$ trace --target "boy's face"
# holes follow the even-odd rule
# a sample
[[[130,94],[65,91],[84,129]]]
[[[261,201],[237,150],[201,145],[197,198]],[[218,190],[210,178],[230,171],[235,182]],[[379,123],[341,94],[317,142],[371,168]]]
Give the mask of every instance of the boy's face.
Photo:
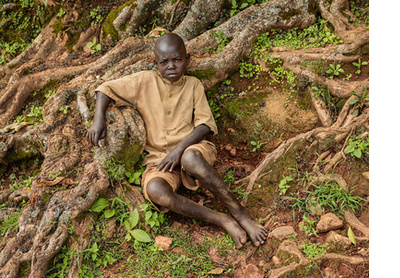
[[[163,77],[168,80],[172,82],[176,82],[184,75],[189,59],[188,55],[186,55],[186,51],[184,47],[176,44],[172,44],[162,43],[155,50],[155,58],[154,60],[156,64],[158,69]]]

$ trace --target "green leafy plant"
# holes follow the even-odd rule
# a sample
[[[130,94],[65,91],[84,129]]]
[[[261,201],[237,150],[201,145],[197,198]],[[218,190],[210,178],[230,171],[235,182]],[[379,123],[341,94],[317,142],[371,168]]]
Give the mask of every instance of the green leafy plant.
[[[107,256],[101,256],[100,254],[100,250],[96,241],[91,247],[83,251],[90,257],[90,258],[93,262],[97,262],[97,264],[98,266],[103,265],[101,266],[105,267],[109,264],[111,264],[115,262],[117,260],[108,254],[105,255]]]
[[[91,54],[96,54],[101,51],[102,47],[101,49],[101,45],[99,42],[97,45],[96,37],[94,37],[92,42],[87,43],[86,45],[90,50],[91,48]]]
[[[261,148],[261,147],[263,144],[262,142],[258,141],[250,141],[250,144],[253,146],[252,151],[254,152]]]
[[[18,219],[22,212],[22,210],[20,211],[15,212],[9,216],[4,220],[0,226],[0,237],[2,237],[6,234],[9,229],[14,230],[18,229],[19,226]]]
[[[205,49],[208,53],[215,54],[221,52],[223,49],[228,43],[228,39],[224,34],[223,32],[218,32],[210,31],[210,37],[213,38],[217,38],[217,49],[215,50],[211,49],[211,47],[206,47]]]
[[[15,122],[19,122],[17,123],[24,122],[28,122],[36,125],[42,123],[44,120],[42,116],[42,112],[43,106],[38,106],[32,105],[28,114],[24,115],[18,115],[16,118]]]
[[[107,172],[111,182],[114,187],[114,183],[117,183],[123,180],[125,176],[125,169],[123,165],[115,158],[112,158],[108,160],[103,160],[103,161],[105,164],[105,169]]]
[[[360,208],[362,210],[363,204],[368,201],[360,197],[354,195],[354,190],[347,192],[345,188],[339,186],[335,180],[327,179],[320,184],[316,184],[312,179],[313,175],[308,175],[308,179],[307,183],[312,186],[314,190],[303,191],[301,195],[304,196],[289,196],[285,198],[294,201],[289,205],[291,206],[294,219],[296,215],[295,208],[300,212],[305,212],[313,215],[315,210],[322,210],[323,214],[327,209],[335,213],[340,214],[347,210],[352,210],[355,214]]]
[[[323,254],[327,252],[326,247],[329,245],[326,243],[322,245],[319,243],[314,243],[308,242],[304,244],[299,246],[299,249],[306,255],[308,259],[312,261],[308,266],[308,268],[311,268],[312,267],[312,263],[314,259],[315,258],[322,255]]]
[[[67,275],[69,268],[70,263],[75,254],[75,250],[70,250],[65,244],[63,247],[62,245],[60,252],[55,256],[54,261],[53,263],[54,267],[48,269],[46,278],[47,277],[52,278],[62,278],[67,277]]]
[[[348,154],[349,154],[353,157],[361,158],[363,154],[369,154],[369,138],[360,138],[354,137],[356,138],[350,138],[349,141],[348,145],[345,149],[345,153]]]
[[[216,101],[213,97],[211,91],[207,91],[207,97],[209,105],[215,121],[217,122],[217,120],[220,116],[220,113],[217,111],[221,110]]]
[[[356,98],[349,101],[349,105],[354,105],[355,109],[354,115],[357,116],[362,109],[362,108],[368,104],[369,100],[369,96],[367,93],[368,88],[366,86],[361,94],[357,94],[354,90],[350,93],[356,97]]]
[[[303,214],[303,219],[300,225],[300,230],[304,232],[307,236],[309,236],[313,235],[318,236],[317,233],[316,227],[317,221],[309,218],[304,215]]]
[[[103,7],[99,6],[90,11],[90,16],[93,21],[91,22],[91,26],[97,27],[101,25],[101,23],[103,20],[104,19],[102,15],[101,15]]]
[[[232,168],[228,169],[222,172],[223,175],[224,173],[223,178],[224,182],[230,187],[231,186],[234,184],[234,178],[235,180],[234,173],[237,170],[235,169],[230,169]]]
[[[44,96],[47,100],[48,99],[53,95],[55,94],[56,90],[54,89],[53,90],[49,90],[47,93],[46,92]]]
[[[68,109],[72,108],[68,105],[64,107],[60,107],[59,111],[63,112],[64,114],[68,114]]]
[[[10,177],[13,181],[10,185],[10,189],[12,189],[12,191],[15,191],[22,188],[27,187],[31,187],[33,178],[32,176],[28,177],[24,180],[21,176],[17,179],[16,179],[14,174],[11,174]]]
[[[352,74],[347,74],[345,78],[342,79],[345,81],[349,81],[352,76]]]
[[[60,18],[61,18],[67,13],[62,9],[64,8],[60,7],[59,11],[56,16]]]
[[[139,207],[144,214],[145,218],[145,224],[148,225],[156,232],[161,228],[161,226],[165,221],[165,214],[157,212],[152,204],[150,204],[146,203],[139,206]]]
[[[259,65],[254,65],[250,63],[244,62],[240,62],[239,65],[239,69],[240,77],[243,78],[249,78],[247,79],[253,78],[253,76],[257,79],[260,72],[263,70],[261,66]]]
[[[344,73],[344,70],[342,69],[340,64],[337,64],[336,66],[332,64],[328,65],[331,67],[325,72],[332,76],[329,77],[332,78],[335,76],[339,76],[341,74],[339,73]]]
[[[360,58],[359,57],[358,62],[354,62],[352,63],[357,69],[355,73],[357,74],[361,74],[361,66],[366,65],[368,65],[368,62],[366,61],[362,61],[362,63]]]
[[[244,192],[242,188],[238,188],[236,189],[232,189],[232,192],[237,194],[239,197],[240,198],[243,200],[247,198],[250,193],[251,192]]]
[[[280,182],[278,186],[278,187],[280,191],[280,193],[278,194],[282,195],[286,194],[287,190],[291,187],[288,183],[288,182],[293,181],[293,178],[289,176],[283,176],[283,177]]]
[[[142,163],[138,163],[139,167],[139,168],[136,172],[132,173],[128,172],[125,172],[125,176],[128,178],[128,182],[131,184],[141,185],[140,184],[141,182],[140,177],[143,173],[145,171],[145,167],[140,164]],[[141,159],[140,160],[141,162]]]
[[[151,238],[148,233],[138,228],[134,229],[139,222],[139,214],[137,209],[135,209],[130,215],[128,219],[124,221],[124,225],[127,231],[127,234],[125,238],[127,241],[134,240],[134,246],[137,246],[139,242],[150,242]]]

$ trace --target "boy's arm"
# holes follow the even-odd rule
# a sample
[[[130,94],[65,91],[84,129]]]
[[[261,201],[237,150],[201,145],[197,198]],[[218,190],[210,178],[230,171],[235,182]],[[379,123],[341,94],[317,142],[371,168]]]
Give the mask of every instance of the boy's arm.
[[[167,171],[171,171],[180,163],[182,155],[186,148],[201,141],[205,136],[211,132],[211,130],[206,124],[201,124],[194,129],[189,135],[189,136],[176,146],[176,148],[169,153],[157,166],[157,170],[164,172]]]
[[[101,139],[105,138],[107,131],[107,129],[105,121],[105,113],[111,98],[109,97],[105,94],[99,91],[98,90],[97,95],[94,119],[93,118],[93,123],[89,129],[88,130],[86,137],[87,141],[88,141],[93,145],[98,146],[98,141]]]

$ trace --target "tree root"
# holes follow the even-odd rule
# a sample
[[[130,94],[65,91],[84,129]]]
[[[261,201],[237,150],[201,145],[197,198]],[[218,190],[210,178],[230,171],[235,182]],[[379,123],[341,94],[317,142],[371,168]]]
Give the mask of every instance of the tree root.
[[[301,140],[305,140],[309,141],[311,137],[323,139],[332,136],[343,138],[342,134],[348,134],[348,132],[354,128],[355,129],[361,126],[368,121],[369,117],[368,109],[364,113],[357,117],[352,119],[346,126],[338,127],[334,125],[330,127],[319,127],[307,132],[298,135],[292,138],[287,140],[279,145],[275,150],[267,155],[264,159],[250,175],[241,180],[236,182],[242,182],[248,180],[249,182],[245,192],[251,192],[255,182],[266,167],[275,161],[286,152],[288,151],[294,142]],[[246,204],[247,198],[243,200],[243,204]]]

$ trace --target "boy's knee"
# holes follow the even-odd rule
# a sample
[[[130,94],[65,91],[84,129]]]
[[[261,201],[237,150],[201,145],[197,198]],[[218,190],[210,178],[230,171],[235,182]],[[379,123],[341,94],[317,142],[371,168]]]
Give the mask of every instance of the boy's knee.
[[[197,167],[199,163],[199,159],[203,158],[201,153],[199,150],[193,149],[189,149],[185,151],[181,158],[181,164],[184,169],[188,170],[196,168],[196,165]]]
[[[173,193],[174,193],[172,188],[164,179],[160,178],[152,178],[154,179],[150,180],[146,187],[146,191],[148,196],[150,200],[162,206],[166,206],[167,207],[170,202],[171,197]]]

